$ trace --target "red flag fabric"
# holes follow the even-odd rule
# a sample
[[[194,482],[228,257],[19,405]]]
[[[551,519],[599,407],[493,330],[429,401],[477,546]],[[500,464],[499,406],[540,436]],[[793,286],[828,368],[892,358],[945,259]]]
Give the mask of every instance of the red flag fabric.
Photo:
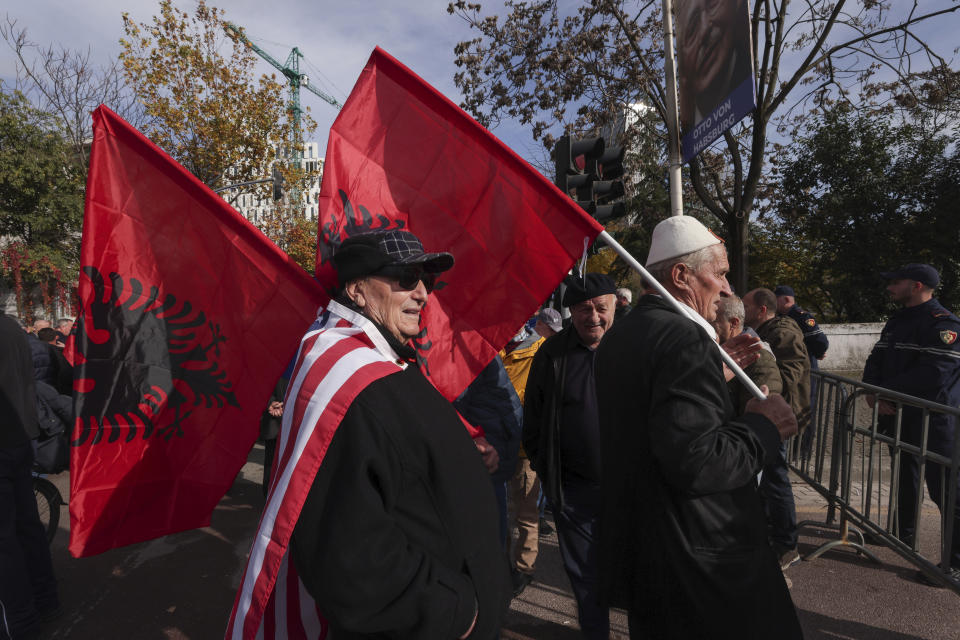
[[[102,106],[94,112],[94,133],[86,198],[79,289],[81,308],[76,332],[74,397],[76,417],[71,453],[70,552],[77,557],[207,524],[212,510],[234,480],[258,434],[259,418],[278,377],[284,372],[325,296],[317,283],[229,205],[112,111]]]
[[[281,432],[277,447],[276,470],[272,475],[266,503],[229,621],[226,637],[238,640],[247,639],[324,638],[326,630],[323,617],[296,574],[295,566],[289,561],[288,544],[308,493],[336,430],[354,398],[369,384],[406,366],[370,321],[332,300],[303,339],[286,395]]]
[[[347,237],[364,231],[403,227],[419,236],[427,251],[450,250],[457,262],[451,271],[444,273],[422,317],[422,332],[414,341],[422,370],[448,399],[454,399],[498,352],[551,293],[602,227],[536,170],[453,103],[380,48],[374,52],[330,131],[319,202],[320,220],[316,278],[330,290],[337,282],[330,260],[334,249]]]

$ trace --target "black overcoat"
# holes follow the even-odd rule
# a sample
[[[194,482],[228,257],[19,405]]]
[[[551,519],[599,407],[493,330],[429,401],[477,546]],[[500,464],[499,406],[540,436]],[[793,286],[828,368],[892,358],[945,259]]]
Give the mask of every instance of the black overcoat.
[[[659,296],[647,296],[602,339],[597,358],[597,389],[600,412],[604,503],[600,527],[601,575],[610,604],[628,609],[639,626],[637,638],[694,638],[783,639],[803,637],[794,607],[773,550],[768,544],[765,517],[757,489],[757,472],[778,455],[780,440],[775,426],[759,413],[735,417],[716,346],[702,327],[674,312]]]
[[[471,639],[488,640],[496,637],[509,600],[509,575],[499,539],[499,518],[489,475],[476,448],[452,405],[432,385],[414,365],[375,381],[357,395],[341,421],[310,490],[291,539],[291,554],[301,579],[331,625],[331,636],[340,640],[394,638],[429,640],[458,637],[468,628],[476,610],[479,615]]]

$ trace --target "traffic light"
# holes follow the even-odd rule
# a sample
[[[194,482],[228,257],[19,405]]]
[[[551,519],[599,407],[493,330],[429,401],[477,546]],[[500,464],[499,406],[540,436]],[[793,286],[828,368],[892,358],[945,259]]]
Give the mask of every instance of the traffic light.
[[[557,141],[554,151],[556,185],[565,193],[573,198],[589,215],[595,215],[596,205],[593,196],[593,182],[596,177],[596,164],[604,150],[604,140],[600,137],[571,140],[568,135],[564,135]],[[570,194],[575,189],[575,195]]]
[[[576,201],[578,205],[598,220],[612,219],[623,216],[626,212],[623,202],[610,202],[625,195],[624,185],[620,179],[623,173],[624,148],[620,146],[607,148],[602,137],[571,140],[568,135],[564,135],[557,141],[554,151],[556,185],[565,193]]]
[[[598,173],[600,180],[594,181],[594,194],[598,204],[595,215],[598,221],[608,220],[621,217],[627,213],[623,202],[610,202],[625,196],[625,189],[621,178],[623,174],[623,161],[625,150],[623,146],[606,147],[604,152],[598,160]]]
[[[280,201],[283,197],[283,189],[285,185],[285,181],[283,175],[279,169],[278,165],[274,164],[272,168],[273,190],[273,199],[275,202]]]

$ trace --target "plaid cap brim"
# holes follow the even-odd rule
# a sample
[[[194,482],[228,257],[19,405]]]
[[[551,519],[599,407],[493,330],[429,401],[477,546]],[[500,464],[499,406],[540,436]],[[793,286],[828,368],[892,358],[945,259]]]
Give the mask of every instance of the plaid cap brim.
[[[449,270],[454,264],[454,258],[451,253],[441,252],[434,253],[424,253],[417,255],[411,255],[396,261],[396,264],[409,265],[421,265],[425,272],[434,273],[440,273]]]

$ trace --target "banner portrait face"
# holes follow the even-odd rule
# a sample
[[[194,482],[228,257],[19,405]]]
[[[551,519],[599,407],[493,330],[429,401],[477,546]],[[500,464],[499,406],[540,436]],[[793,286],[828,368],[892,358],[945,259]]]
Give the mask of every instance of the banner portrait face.
[[[683,137],[684,162],[690,159],[748,113],[755,107],[755,94],[749,12],[746,0],[676,0],[677,39],[680,121]]]

